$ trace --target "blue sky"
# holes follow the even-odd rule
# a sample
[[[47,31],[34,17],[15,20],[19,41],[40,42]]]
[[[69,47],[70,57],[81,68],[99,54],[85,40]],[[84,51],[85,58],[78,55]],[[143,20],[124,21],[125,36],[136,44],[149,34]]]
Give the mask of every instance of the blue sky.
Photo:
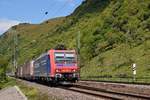
[[[7,29],[14,25],[15,25],[19,23],[25,23],[23,22],[38,24],[36,23],[40,23],[45,20],[61,16],[65,16],[71,14],[74,10],[77,7],[81,4],[83,0],[0,0],[0,34],[4,33]],[[45,12],[48,12],[47,16],[46,14],[45,16]]]

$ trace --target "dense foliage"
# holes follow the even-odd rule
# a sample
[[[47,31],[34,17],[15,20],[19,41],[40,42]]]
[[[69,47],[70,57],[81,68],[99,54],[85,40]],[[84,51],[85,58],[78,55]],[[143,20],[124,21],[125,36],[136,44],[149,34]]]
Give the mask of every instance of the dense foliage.
[[[16,35],[18,43],[17,49],[18,59],[19,64],[23,63],[27,60],[34,58],[45,52],[49,49],[55,48],[59,44],[63,44],[69,49],[76,49],[77,45],[77,37],[80,32],[81,43],[80,48],[81,68],[81,76],[85,78],[90,77],[123,77],[128,78],[132,76],[132,70],[131,65],[136,62],[137,66],[137,77],[150,77],[150,0],[85,0],[71,15],[64,18],[60,18],[49,20],[45,22],[38,25],[26,24],[21,24],[16,27]],[[13,55],[14,39],[14,35],[11,30],[0,37],[0,44],[1,48],[0,53],[8,58],[8,64],[10,67]]]

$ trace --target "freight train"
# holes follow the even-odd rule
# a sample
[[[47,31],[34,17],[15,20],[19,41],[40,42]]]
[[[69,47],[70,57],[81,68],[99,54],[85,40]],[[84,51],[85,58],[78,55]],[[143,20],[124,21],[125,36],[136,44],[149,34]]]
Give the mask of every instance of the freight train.
[[[62,82],[69,82],[73,83],[79,80],[79,67],[77,65],[77,55],[75,51],[76,50],[49,50],[49,51],[41,55],[37,58],[33,60],[25,62],[24,64],[17,68],[16,73],[16,77],[28,80],[35,81],[44,81],[49,83],[50,84],[54,84]]]

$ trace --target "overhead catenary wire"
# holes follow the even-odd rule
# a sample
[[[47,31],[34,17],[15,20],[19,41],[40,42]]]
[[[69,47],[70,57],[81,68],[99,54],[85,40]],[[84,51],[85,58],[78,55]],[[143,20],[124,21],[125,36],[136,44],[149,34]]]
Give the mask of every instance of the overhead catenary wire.
[[[58,17],[56,16],[59,12],[60,14],[63,9],[64,11],[64,9],[67,5],[73,1],[74,0],[66,0],[62,6],[59,7],[61,8],[59,8],[54,12],[50,15],[53,17]],[[52,11],[55,10],[55,6],[59,4],[58,3],[54,3],[56,4],[51,5],[51,9]],[[46,11],[45,10],[45,14],[46,12],[48,13],[50,12]],[[46,15],[47,15],[48,14],[46,14]]]
[[[68,0],[66,0],[66,1],[56,12],[51,15],[54,16],[55,16],[63,10],[70,1]]]
[[[55,11],[53,10],[55,10],[55,6],[59,4],[57,3],[53,3],[55,4],[51,5],[51,8],[50,9],[55,12],[52,13],[51,12],[51,17],[54,18],[58,16],[55,16],[59,13],[61,13],[61,12],[70,2],[70,0],[66,0],[62,6],[59,7],[61,8],[59,8]],[[45,19],[45,15],[46,17],[49,13],[49,11],[44,11],[44,18],[42,19]]]

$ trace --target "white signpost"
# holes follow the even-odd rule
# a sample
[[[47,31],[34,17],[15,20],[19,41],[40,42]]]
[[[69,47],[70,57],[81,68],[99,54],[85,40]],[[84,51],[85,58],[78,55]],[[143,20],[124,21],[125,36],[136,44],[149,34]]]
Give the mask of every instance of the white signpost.
[[[133,80],[135,81],[136,80],[135,75],[136,77],[136,64],[134,62],[132,66],[133,74]]]

